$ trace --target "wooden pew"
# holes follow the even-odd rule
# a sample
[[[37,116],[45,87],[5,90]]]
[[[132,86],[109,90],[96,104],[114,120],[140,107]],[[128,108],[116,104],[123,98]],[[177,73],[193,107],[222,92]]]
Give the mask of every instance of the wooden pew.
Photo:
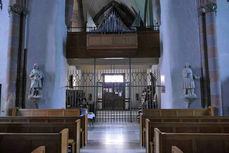
[[[67,153],[68,129],[64,129],[59,133],[0,133],[0,149],[1,153],[31,153],[31,149],[32,150],[40,146],[44,146],[46,147],[45,151],[47,152],[45,153]]]
[[[171,152],[171,148],[172,146],[176,146],[180,148],[184,153],[228,153],[229,147],[229,134],[227,133],[170,133],[162,132],[158,129],[157,128],[154,130],[155,134],[155,144],[154,142],[155,149],[155,153],[169,153]]]
[[[31,152],[32,153],[45,153],[45,146],[41,146]]]
[[[33,117],[79,117],[80,115],[80,109],[76,108],[77,109],[23,109],[13,108],[11,111],[11,116],[16,116]],[[88,120],[87,115],[88,114],[84,115],[84,119],[82,120],[81,121],[81,146],[85,146],[87,144],[88,138]]]
[[[164,123],[171,122],[198,122],[202,123],[207,122],[229,122],[229,117],[225,117],[219,116],[215,117],[209,116],[195,116],[185,117],[181,116],[183,117],[155,117],[147,118],[152,122],[160,122]],[[141,128],[143,128],[143,132],[141,137],[144,138],[143,143],[144,141],[144,146],[145,144],[145,140],[146,133],[145,133],[146,131],[145,124],[142,125],[145,125]]]
[[[147,118],[146,123],[146,152],[149,153],[153,152],[153,141],[155,137],[154,133],[154,129],[157,128],[162,131],[164,132],[177,133],[229,133],[229,125],[228,121],[227,123],[221,122],[223,123],[197,123],[199,122],[194,123],[192,122],[188,123],[176,122],[164,123],[150,122]]]
[[[188,117],[205,116],[214,116],[215,113],[214,108],[215,107],[210,107],[207,109],[143,109],[143,113],[140,114],[140,138],[142,146],[145,146],[145,119],[150,118],[154,118],[171,117]]]
[[[85,141],[85,138],[82,136],[86,136],[84,134],[85,128],[85,124],[81,124],[81,123],[85,123],[85,116],[75,117],[25,117],[18,116],[14,117],[0,117],[0,122],[22,122],[35,123],[39,122],[50,123],[60,123],[64,125],[66,123],[72,122],[74,125],[76,120],[80,120],[80,141],[76,141],[77,144],[75,145],[78,146],[78,145],[83,146],[81,145],[86,143],[82,143]],[[67,126],[66,128],[68,128]],[[77,146],[76,148],[78,148]]]
[[[11,116],[36,116],[45,117],[43,116],[50,117],[55,117],[59,116],[68,117],[80,116],[80,109],[23,109],[13,108],[11,111]]]
[[[9,123],[0,122],[0,133],[56,133],[61,130],[67,128],[69,129],[69,141],[67,142],[70,142],[72,148],[72,152],[76,153],[80,153],[80,120],[76,120],[74,124],[74,122],[69,122],[63,123],[59,122],[54,123],[36,122],[24,122],[26,123],[20,122],[7,122]]]
[[[181,151],[178,147],[174,146],[172,146],[172,153],[183,153],[183,151]]]

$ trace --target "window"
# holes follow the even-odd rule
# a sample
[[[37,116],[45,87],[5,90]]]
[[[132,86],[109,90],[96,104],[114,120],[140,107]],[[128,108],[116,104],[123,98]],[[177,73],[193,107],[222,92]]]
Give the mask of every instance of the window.
[[[104,80],[104,82],[109,83],[123,83],[124,81],[124,76],[122,75],[105,75]]]

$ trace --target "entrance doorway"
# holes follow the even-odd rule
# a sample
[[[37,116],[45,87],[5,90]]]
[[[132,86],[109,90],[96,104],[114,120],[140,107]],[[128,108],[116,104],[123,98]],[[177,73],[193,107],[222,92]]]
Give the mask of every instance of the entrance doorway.
[[[125,90],[124,83],[104,83],[103,90],[103,110],[125,110]]]
[[[124,80],[125,74],[103,74],[104,78],[103,87],[103,101],[102,106],[103,110],[125,110],[125,82],[124,84],[125,78]]]

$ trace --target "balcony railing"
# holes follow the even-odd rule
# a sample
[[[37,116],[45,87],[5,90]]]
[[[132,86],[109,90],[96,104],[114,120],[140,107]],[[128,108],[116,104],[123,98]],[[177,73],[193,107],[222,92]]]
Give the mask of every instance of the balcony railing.
[[[134,31],[126,31],[128,32],[123,31],[119,32],[113,31],[99,31],[94,27],[90,27],[84,28],[74,27],[68,28],[67,43],[67,58],[96,58],[119,57],[125,57],[142,58],[147,57],[160,58],[160,40],[159,27],[155,26],[150,28],[143,28],[135,27],[136,29],[132,28]]]
[[[97,27],[68,27],[67,30],[69,32],[87,32],[88,34],[90,33],[95,34],[93,33],[106,34],[110,34],[127,33],[136,33],[138,31],[159,31],[159,26],[154,26],[152,27],[130,27],[129,30],[113,29],[105,28],[107,29],[100,29]]]

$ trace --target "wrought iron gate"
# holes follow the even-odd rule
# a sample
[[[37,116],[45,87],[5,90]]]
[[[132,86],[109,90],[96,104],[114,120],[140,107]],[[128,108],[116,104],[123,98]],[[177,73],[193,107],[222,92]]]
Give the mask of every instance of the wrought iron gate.
[[[92,59],[94,60],[89,60],[87,64],[84,62],[74,66],[70,66],[68,72],[68,84],[66,92],[66,107],[70,108],[73,107],[88,107],[89,111],[96,113],[96,121],[101,122],[107,121],[112,122],[119,122],[136,121],[138,120],[139,110],[143,107],[152,108],[153,100],[153,96],[145,93],[152,90],[152,74],[156,73],[152,72],[152,68],[148,65],[136,65],[132,64],[131,59],[114,60],[104,59]],[[110,82],[106,82],[105,77],[107,75],[123,75],[123,81]]]

